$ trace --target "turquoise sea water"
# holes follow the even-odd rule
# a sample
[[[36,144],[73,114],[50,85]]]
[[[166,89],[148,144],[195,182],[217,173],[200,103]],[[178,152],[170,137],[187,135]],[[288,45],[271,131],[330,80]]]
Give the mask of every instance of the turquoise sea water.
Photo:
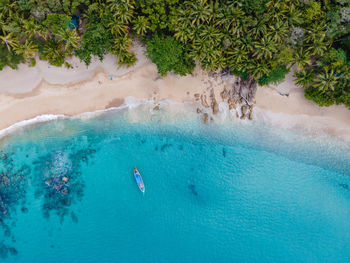
[[[88,119],[70,119],[53,121],[28,128],[5,139],[2,143],[0,155],[0,213],[0,262],[228,262],[350,262],[350,148],[347,144],[325,137],[313,139],[293,132],[279,131],[257,124],[245,124],[233,123],[204,125],[194,116],[186,117],[158,111],[150,117],[147,108],[110,112]],[[133,166],[138,167],[146,187],[146,193],[142,194],[138,189],[132,174]],[[63,177],[68,177],[68,182],[63,182]]]

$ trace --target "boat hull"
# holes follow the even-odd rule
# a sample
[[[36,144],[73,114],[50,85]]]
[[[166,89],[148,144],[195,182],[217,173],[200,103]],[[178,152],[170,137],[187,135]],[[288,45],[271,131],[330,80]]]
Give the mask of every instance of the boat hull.
[[[138,170],[136,169],[138,168],[134,168],[134,177],[138,186],[140,190],[140,191],[144,193],[145,192],[145,188],[142,177],[141,176]]]

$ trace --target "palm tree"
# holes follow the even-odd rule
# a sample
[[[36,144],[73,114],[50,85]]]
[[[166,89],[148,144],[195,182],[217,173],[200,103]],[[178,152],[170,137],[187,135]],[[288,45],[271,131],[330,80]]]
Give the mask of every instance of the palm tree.
[[[256,60],[250,65],[248,65],[249,74],[256,79],[258,79],[265,75],[268,75],[270,72],[271,71],[267,65],[266,62],[262,61],[258,61]]]
[[[264,36],[266,33],[267,32],[266,21],[264,21],[265,19],[258,18],[260,19],[255,19],[253,20],[251,25],[252,27],[249,32],[250,33],[254,35],[255,35],[256,38],[259,38],[260,36]]]
[[[310,69],[304,69],[300,71],[295,73],[296,80],[296,84],[303,87],[307,88],[311,86],[315,81],[315,76],[316,76],[314,72]]]
[[[147,18],[144,16],[139,16],[134,20],[134,24],[133,28],[136,32],[137,34],[142,35],[142,36],[146,34],[147,30],[148,28],[149,30],[149,23],[148,18]]]
[[[194,39],[193,43],[192,44],[192,48],[190,51],[190,53],[191,57],[200,62],[208,54],[212,48],[204,39]]]
[[[28,18],[30,19],[23,20],[23,27],[25,31],[29,38],[32,38],[36,32],[35,29],[36,29],[35,27],[35,23],[33,18]]]
[[[0,13],[0,29],[3,34],[7,33],[5,32],[5,28],[7,24],[6,22],[6,18],[7,18],[4,14]]]
[[[37,53],[38,51],[38,46],[32,42],[27,40],[26,40],[24,44],[19,44],[15,46],[14,45],[14,50],[16,54],[21,55],[27,60],[29,60],[34,57],[36,51]]]
[[[270,25],[269,27],[269,31],[267,32],[267,36],[271,37],[272,40],[277,43],[282,43],[285,39],[287,35],[288,31],[288,27],[282,22],[277,22],[273,25]]]
[[[322,56],[327,49],[328,43],[324,42],[324,38],[320,38],[316,40],[310,46],[307,50],[313,55],[318,55]]]
[[[52,65],[60,67],[64,62],[65,54],[63,50],[62,43],[49,39],[45,44],[43,50],[39,55],[40,59],[42,59],[46,60]]]
[[[131,20],[133,16],[133,13],[131,9],[129,10],[127,10],[123,9],[119,11],[114,14],[115,19],[121,20],[124,23],[129,23]]]
[[[294,3],[289,3],[287,7],[286,6],[286,10],[288,10],[287,20],[288,24],[288,26],[297,25],[302,23],[303,21],[303,14],[299,7],[299,10]]]
[[[240,23],[242,16],[243,18],[245,14],[244,12],[240,6],[235,5],[234,1],[233,1],[226,7],[224,6],[218,17],[217,21],[218,24],[223,26],[227,31],[231,28],[237,27]]]
[[[128,52],[129,49],[131,45],[132,40],[127,36],[129,35],[123,35],[125,36],[120,36],[116,37],[112,50],[113,50],[113,54],[118,55],[118,56],[123,54],[124,53]]]
[[[227,67],[227,63],[226,58],[222,55],[221,51],[217,56],[215,60],[214,61],[214,65],[215,63],[216,70],[221,70],[226,67]]]
[[[97,14],[98,17],[101,18],[105,16],[105,10],[107,9],[105,4],[100,2],[96,2],[90,5],[89,6],[87,12],[82,15],[87,19],[89,19],[90,16],[94,14]]]
[[[133,9],[134,9],[135,2],[132,0],[108,0],[107,2],[109,7],[111,11],[116,12],[120,11],[122,9],[126,10]]]
[[[134,1],[130,0],[108,0],[108,7],[112,12],[114,15],[115,19],[120,20],[124,23],[127,23],[131,21],[133,14],[134,5]]]
[[[253,54],[256,58],[261,59],[259,58],[272,59],[273,55],[277,50],[276,44],[275,43],[271,38],[263,37],[260,41],[256,41],[254,44],[255,49],[256,49],[254,53]]]
[[[254,45],[252,40],[249,35],[246,35],[241,38],[236,40],[236,45],[240,47],[241,49],[246,51],[248,52],[252,52],[254,49]],[[232,41],[233,43],[235,42],[233,41]]]
[[[318,75],[318,78],[316,78],[314,86],[319,89],[319,90],[324,92],[330,90],[334,90],[334,89],[337,84],[339,78],[340,77],[336,75],[333,69],[329,70],[327,70]]]
[[[69,51],[73,49],[77,48],[80,38],[77,34],[76,30],[75,29],[71,29],[67,28],[65,29],[60,29],[56,36],[58,36],[63,40],[64,44],[65,51]]]
[[[37,35],[41,37],[45,40],[47,40],[48,39],[50,35],[50,31],[47,30],[47,28],[45,28],[45,26],[40,23],[41,24],[36,24],[36,28],[35,30]]]
[[[108,24],[108,26],[113,34],[116,35],[123,35],[128,33],[128,26],[121,20],[119,20],[116,18]]]
[[[190,27],[186,26],[187,25],[183,25],[179,27],[176,27],[175,29],[176,31],[174,35],[175,38],[183,43],[188,43],[188,40],[189,42],[191,36],[191,32]]]
[[[303,48],[299,48],[294,55],[292,63],[293,65],[297,63],[298,69],[299,72],[301,69],[311,65],[310,55],[309,52],[303,50]]]
[[[133,65],[134,65],[137,59],[134,53],[128,52],[129,51],[122,53],[117,56],[118,60],[118,63],[121,65],[127,65],[125,66],[129,67]]]
[[[321,22],[321,23],[311,25],[311,28],[307,28],[305,38],[304,38],[306,43],[308,43],[312,44],[316,41],[320,39],[325,39],[326,35],[326,26],[325,24]]]
[[[18,40],[14,37],[12,33],[9,33],[9,34],[2,36],[0,36],[0,39],[4,42],[10,52],[10,49],[17,45],[18,44]]]
[[[208,71],[210,70],[214,71],[218,69],[223,68],[225,67],[226,63],[222,56],[220,51],[216,49],[210,48],[207,53],[202,55],[201,65],[204,69]]]
[[[207,26],[201,26],[203,27],[199,29],[199,37],[203,39],[205,41],[210,45],[216,45],[221,42],[222,36],[223,38],[223,33],[221,32],[213,26],[211,25]]]
[[[212,8],[208,3],[207,5],[207,0],[198,0],[196,1],[186,1],[185,4],[186,7],[189,12],[189,18],[191,19],[191,23],[194,24],[198,25],[203,23],[207,23],[210,21],[211,15],[213,12]]]
[[[5,0],[1,0],[0,3],[0,13],[9,16],[7,17],[11,17],[13,13],[13,9],[16,5],[16,3],[15,1]]]
[[[240,47],[241,46],[236,46],[227,52],[229,61],[230,60],[232,60],[233,63],[239,63],[246,62],[248,59],[249,53],[245,50]]]

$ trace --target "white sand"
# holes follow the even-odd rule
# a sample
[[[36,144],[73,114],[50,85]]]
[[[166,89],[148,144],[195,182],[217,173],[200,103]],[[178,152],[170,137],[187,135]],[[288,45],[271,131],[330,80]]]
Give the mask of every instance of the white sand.
[[[192,76],[181,77],[170,74],[164,78],[159,78],[156,67],[144,55],[144,49],[137,43],[132,47],[138,58],[137,64],[130,68],[118,68],[114,56],[107,56],[102,63],[95,59],[88,68],[76,58],[72,59],[73,69],[58,68],[50,66],[45,62],[38,60],[37,65],[32,68],[22,64],[17,70],[5,69],[0,72],[0,129],[4,129],[18,122],[31,119],[44,114],[62,114],[70,116],[121,105],[126,97],[130,96],[145,99],[152,99],[156,101],[168,99],[178,102],[194,101],[194,94],[208,94],[208,89],[213,88],[219,104],[222,86],[214,83],[198,67]],[[310,131],[325,132],[350,141],[350,111],[343,106],[334,106],[326,108],[321,108],[304,98],[302,89],[294,85],[292,73],[290,73],[284,82],[274,87],[259,87],[256,96],[256,108],[254,116],[256,121],[261,121],[287,129],[301,128]],[[279,94],[289,94],[288,98]],[[112,74],[114,80],[109,80]]]
[[[48,62],[36,59],[37,62],[35,67],[30,67],[25,64],[20,64],[18,69],[14,70],[8,67],[0,71],[0,93],[26,93],[31,91],[37,87],[42,80],[52,84],[70,84],[79,82],[93,77],[98,70],[103,71],[109,76],[117,77],[125,74],[149,62],[145,56],[144,51],[139,42],[134,42],[131,51],[135,53],[138,58],[138,60],[135,66],[131,68],[124,67],[120,67],[117,63],[116,57],[112,55],[106,55],[103,61],[101,62],[98,57],[93,57],[91,63],[88,67],[76,57],[66,60],[74,67],[68,69],[64,67],[59,68],[51,65]]]
[[[339,136],[344,139],[350,142],[350,110],[341,105],[335,105],[328,107],[320,107],[310,101],[305,99],[302,89],[297,87],[290,90],[288,97],[280,95],[275,89],[266,87],[259,87],[256,96],[256,104],[255,119],[263,121],[268,124],[277,126],[286,129],[299,129],[301,128],[310,132],[311,133],[326,133]]]

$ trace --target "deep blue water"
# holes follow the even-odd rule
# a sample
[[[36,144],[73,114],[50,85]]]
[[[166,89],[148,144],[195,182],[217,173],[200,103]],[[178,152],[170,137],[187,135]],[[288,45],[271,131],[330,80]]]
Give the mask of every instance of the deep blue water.
[[[77,119],[59,120],[37,125],[16,133],[3,141],[0,154],[0,195],[0,256],[1,262],[226,262],[350,262],[350,148],[347,144],[328,138],[311,138],[287,131],[278,131],[256,124],[243,125],[235,123],[202,125],[196,118],[169,123],[158,112],[151,121],[137,122],[129,111],[108,112],[96,118],[83,120]],[[142,194],[138,189],[132,174],[133,166],[138,167],[146,187],[146,193]]]

